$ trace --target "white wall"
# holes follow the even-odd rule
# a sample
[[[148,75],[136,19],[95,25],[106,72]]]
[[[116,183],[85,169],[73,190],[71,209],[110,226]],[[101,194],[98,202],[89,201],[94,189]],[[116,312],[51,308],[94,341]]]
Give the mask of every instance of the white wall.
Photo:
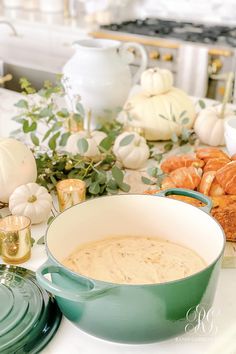
[[[139,12],[142,17],[148,16],[157,17],[162,17],[174,19],[184,19],[201,22],[213,22],[225,24],[236,24],[236,0],[137,0],[137,7],[139,8]]]

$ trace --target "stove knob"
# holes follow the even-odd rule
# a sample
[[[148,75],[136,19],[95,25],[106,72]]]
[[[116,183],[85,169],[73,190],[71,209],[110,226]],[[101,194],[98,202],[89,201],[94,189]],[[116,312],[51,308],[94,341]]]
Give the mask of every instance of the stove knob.
[[[150,51],[149,56],[149,58],[153,60],[157,60],[160,56],[160,53],[158,51],[152,50],[154,51]]]
[[[165,61],[173,61],[173,55],[169,53],[164,54],[162,56],[162,60]]]

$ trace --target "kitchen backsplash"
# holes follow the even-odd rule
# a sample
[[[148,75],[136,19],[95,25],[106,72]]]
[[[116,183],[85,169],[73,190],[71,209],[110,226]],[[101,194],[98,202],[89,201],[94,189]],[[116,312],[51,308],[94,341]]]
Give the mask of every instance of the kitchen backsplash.
[[[226,24],[236,24],[236,0],[191,0],[138,0],[136,9],[137,9],[142,17],[150,16],[159,17],[163,17],[173,19],[186,19],[191,21],[219,23]]]

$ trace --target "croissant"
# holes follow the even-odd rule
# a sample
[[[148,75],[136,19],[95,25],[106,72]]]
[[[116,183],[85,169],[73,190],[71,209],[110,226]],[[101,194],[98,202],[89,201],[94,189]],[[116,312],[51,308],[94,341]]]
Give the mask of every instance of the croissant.
[[[215,178],[212,183],[209,191],[209,196],[214,197],[219,197],[225,195],[225,191],[224,190]]]
[[[201,179],[202,170],[192,166],[190,167],[182,167],[173,171],[168,175],[170,176],[165,177],[162,183],[162,188],[171,188],[173,187],[190,189],[195,190],[193,189],[197,188],[200,183]],[[168,187],[165,186],[168,185]]]
[[[198,189],[199,192],[205,194],[205,195],[209,195],[209,192],[211,188],[212,182],[214,181],[216,173],[215,171],[207,171],[209,172],[205,172],[203,175],[200,183]]]
[[[224,166],[231,161],[229,160],[231,159],[227,159],[222,157],[223,158],[217,158],[209,159],[204,167],[203,171],[205,172],[212,171],[216,171],[223,167]]]
[[[229,160],[229,159],[228,155],[221,150],[217,148],[213,147],[208,147],[206,148],[201,148],[197,149],[196,154],[197,158],[204,160],[205,164],[208,160],[212,159],[217,158],[224,158]]]
[[[175,183],[174,182],[171,177],[167,176],[163,179],[161,186],[163,190],[164,189],[175,188],[177,187]]]
[[[197,167],[201,167],[204,165],[204,161],[201,160],[189,154],[184,154],[186,155],[176,156],[171,156],[165,159],[165,161],[161,164],[161,168],[164,173],[169,173],[181,167],[188,167],[193,166],[199,168]]]
[[[216,172],[216,178],[218,182],[224,190],[225,192],[229,194],[234,195],[236,194],[236,161],[233,161],[229,163]]]

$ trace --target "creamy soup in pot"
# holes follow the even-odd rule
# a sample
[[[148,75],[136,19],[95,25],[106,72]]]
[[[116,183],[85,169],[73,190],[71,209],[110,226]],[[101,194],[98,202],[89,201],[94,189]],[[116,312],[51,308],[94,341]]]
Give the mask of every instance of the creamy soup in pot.
[[[171,281],[189,276],[201,270],[206,267],[206,262],[197,254],[192,250],[181,245],[157,238],[151,237],[124,236],[120,237],[109,237],[96,241],[84,244],[80,246],[62,262],[67,267],[73,271],[85,276],[95,279],[103,281],[121,284],[142,284],[159,283]]]

